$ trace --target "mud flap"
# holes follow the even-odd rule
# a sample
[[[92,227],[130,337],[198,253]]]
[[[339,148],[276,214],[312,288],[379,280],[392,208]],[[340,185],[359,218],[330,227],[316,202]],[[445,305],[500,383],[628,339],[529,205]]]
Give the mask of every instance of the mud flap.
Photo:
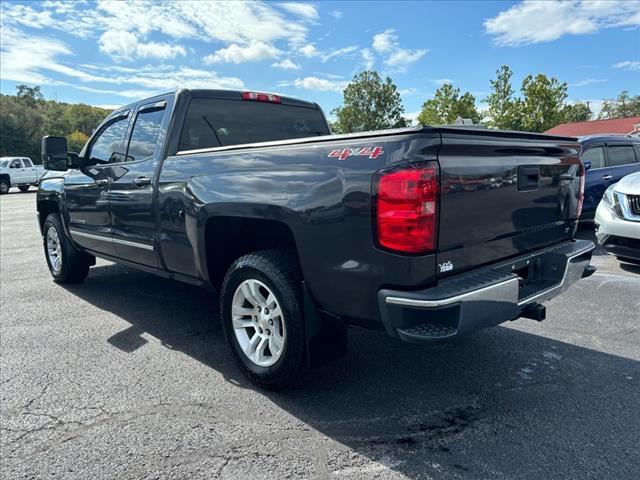
[[[308,368],[316,368],[336,360],[347,354],[347,334],[346,329],[342,322],[339,318],[325,312],[318,310],[314,304],[305,282],[302,282],[304,309],[306,353]]]

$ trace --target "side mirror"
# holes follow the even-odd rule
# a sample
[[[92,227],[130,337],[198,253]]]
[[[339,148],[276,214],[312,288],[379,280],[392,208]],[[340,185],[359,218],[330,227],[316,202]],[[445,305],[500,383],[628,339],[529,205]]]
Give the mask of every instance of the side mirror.
[[[84,165],[83,159],[76,153],[67,151],[67,143],[65,137],[44,136],[42,139],[42,159],[45,170],[61,171],[65,171],[71,168],[82,168]]]
[[[65,137],[44,136],[42,139],[42,158],[45,170],[64,171],[68,170],[68,164],[67,143]]]
[[[585,171],[589,170],[590,169],[592,165],[591,161],[584,161],[583,163]]]

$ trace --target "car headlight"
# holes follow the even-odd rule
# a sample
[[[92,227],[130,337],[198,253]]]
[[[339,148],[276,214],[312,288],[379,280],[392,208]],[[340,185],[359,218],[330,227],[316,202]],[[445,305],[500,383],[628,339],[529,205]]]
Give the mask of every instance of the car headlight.
[[[603,201],[615,215],[619,218],[623,218],[622,210],[619,199],[618,194],[614,191],[615,184],[612,184],[606,189],[603,197]]]

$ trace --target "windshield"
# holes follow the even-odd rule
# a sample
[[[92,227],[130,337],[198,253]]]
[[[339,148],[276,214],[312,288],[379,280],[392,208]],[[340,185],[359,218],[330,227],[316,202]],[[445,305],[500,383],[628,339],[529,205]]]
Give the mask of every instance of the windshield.
[[[5,161],[1,163],[0,166],[4,168],[7,167],[8,163],[8,161]]]
[[[211,99],[196,99],[191,100],[181,136],[179,150],[188,150],[251,143],[318,136],[330,134],[325,118],[319,109],[289,105],[271,103],[235,100]]]

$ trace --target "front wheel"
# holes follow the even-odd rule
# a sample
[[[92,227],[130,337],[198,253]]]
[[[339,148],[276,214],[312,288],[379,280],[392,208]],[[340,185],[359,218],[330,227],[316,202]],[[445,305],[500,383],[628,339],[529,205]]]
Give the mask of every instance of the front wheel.
[[[10,183],[5,179],[0,179],[0,194],[7,194],[9,191],[10,187]]]
[[[294,253],[280,250],[269,250],[248,254],[236,260],[229,269],[225,277],[221,291],[221,320],[225,336],[235,360],[248,378],[260,386],[273,389],[281,388],[291,383],[300,372],[304,364],[304,333],[301,282]]]
[[[92,257],[85,253],[77,250],[71,243],[64,232],[59,215],[54,213],[47,216],[44,224],[43,231],[44,248],[47,264],[54,281],[61,284],[82,282],[87,276],[91,263]]]
[[[28,185],[21,185],[18,187],[20,191],[24,193],[25,192],[29,191],[30,186]]]

